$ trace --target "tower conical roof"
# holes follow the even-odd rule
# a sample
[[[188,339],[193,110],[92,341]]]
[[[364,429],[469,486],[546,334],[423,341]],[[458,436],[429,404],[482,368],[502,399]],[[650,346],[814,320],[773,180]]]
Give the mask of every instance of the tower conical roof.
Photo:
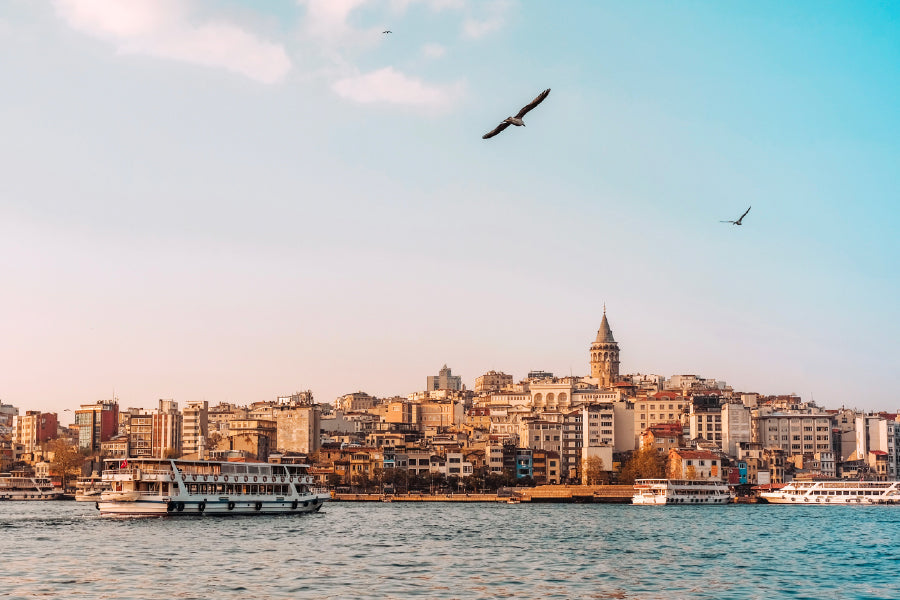
[[[595,343],[616,343],[607,319],[605,309],[604,312],[600,327],[598,331]]]

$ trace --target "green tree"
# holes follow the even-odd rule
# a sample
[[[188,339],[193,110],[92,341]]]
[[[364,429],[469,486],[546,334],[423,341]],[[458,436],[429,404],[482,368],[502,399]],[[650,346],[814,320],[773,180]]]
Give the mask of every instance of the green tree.
[[[50,464],[51,472],[60,476],[63,490],[68,489],[68,483],[72,476],[76,478],[81,475],[84,458],[80,451],[61,437],[50,442],[49,449],[53,454],[53,458]]]

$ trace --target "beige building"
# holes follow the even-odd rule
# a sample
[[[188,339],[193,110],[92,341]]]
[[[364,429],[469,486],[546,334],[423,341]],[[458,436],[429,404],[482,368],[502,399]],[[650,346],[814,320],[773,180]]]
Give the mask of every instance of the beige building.
[[[195,455],[199,458],[204,458],[206,439],[208,436],[208,401],[189,401],[183,411],[182,451],[183,455]]]
[[[244,420],[235,420],[230,422],[229,437],[230,449],[236,451],[243,452],[255,459],[264,462],[268,460],[268,456],[277,446],[277,422],[270,420],[248,419]]]
[[[497,372],[492,370],[476,378],[475,383],[475,393],[498,392],[513,385],[513,376],[501,372]]]
[[[682,414],[690,401],[678,393],[672,392],[660,392],[647,397],[633,399],[634,409],[634,417],[635,431],[638,436],[649,427],[660,424],[677,422],[681,422]]]
[[[716,455],[708,451],[677,449],[670,449],[667,467],[667,474],[670,479],[699,479],[720,481],[722,476],[721,461]]]
[[[832,414],[816,412],[767,413],[760,408],[752,441],[761,443],[764,448],[780,448],[786,455],[797,454],[813,454],[817,452],[832,452],[832,429],[834,421]]]
[[[276,437],[278,450],[283,452],[313,453],[320,447],[321,414],[319,405],[285,407],[275,412],[275,417],[277,426]]]
[[[378,399],[366,393],[360,391],[342,396],[336,400],[336,408],[346,413],[368,410],[374,408],[378,403]]]

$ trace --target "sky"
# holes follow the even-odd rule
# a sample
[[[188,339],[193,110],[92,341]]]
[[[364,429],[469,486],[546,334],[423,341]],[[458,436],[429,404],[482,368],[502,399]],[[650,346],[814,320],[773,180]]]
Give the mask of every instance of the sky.
[[[72,0],[8,0],[0,8],[0,401],[24,410],[58,411],[116,396],[123,407],[155,408],[159,398],[245,404],[309,389],[320,403],[357,390],[384,397],[420,391],[445,363],[468,386],[490,369],[524,378],[531,369],[585,376],[604,305],[621,353],[621,373],[692,374],[723,380],[742,393],[795,394],[828,408],[900,410],[900,235],[900,4],[888,2],[539,2],[528,0]],[[553,91],[524,121],[487,141],[480,137],[548,87]],[[719,222],[736,218],[752,206],[741,227]]]

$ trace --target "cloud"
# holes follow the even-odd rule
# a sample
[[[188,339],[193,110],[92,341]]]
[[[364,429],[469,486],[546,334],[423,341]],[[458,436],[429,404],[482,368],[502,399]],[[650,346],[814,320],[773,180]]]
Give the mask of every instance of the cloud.
[[[492,2],[478,5],[484,8],[485,15],[481,18],[467,17],[463,25],[463,31],[466,36],[472,38],[479,38],[502,28],[505,24],[507,16],[513,6],[511,0],[495,0]]]
[[[423,46],[422,51],[425,56],[429,58],[439,58],[443,57],[446,53],[446,48],[439,44],[434,43],[430,43]]]
[[[254,80],[270,84],[282,81],[291,69],[291,63],[283,46],[260,39],[255,35],[235,25],[224,22],[195,23],[187,0],[56,0],[54,4],[58,15],[73,29],[114,44],[119,52],[145,55],[234,71]]]
[[[352,32],[352,28],[348,25],[347,20],[351,12],[369,2],[371,0],[298,0],[299,4],[307,6],[306,23],[306,29],[312,35],[319,38],[332,39],[341,38]]]
[[[339,80],[332,85],[334,91],[343,98],[362,103],[385,103],[420,107],[430,109],[443,110],[448,108],[462,95],[463,87],[460,83],[447,86],[431,86],[397,71],[392,67],[386,67],[369,73]]]

